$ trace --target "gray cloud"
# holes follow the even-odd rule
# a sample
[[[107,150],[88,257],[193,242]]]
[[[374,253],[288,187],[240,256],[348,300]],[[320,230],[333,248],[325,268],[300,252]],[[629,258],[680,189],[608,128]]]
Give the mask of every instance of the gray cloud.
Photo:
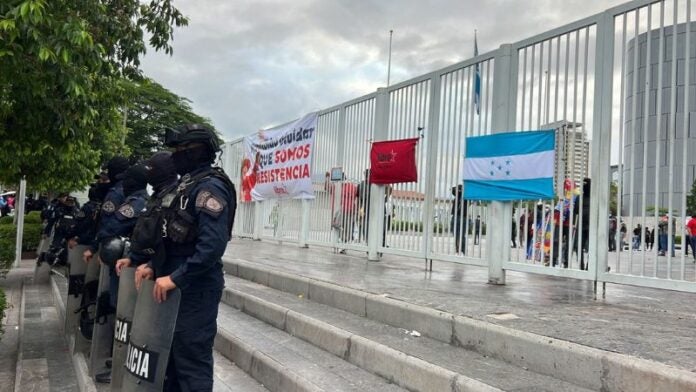
[[[372,92],[385,84],[389,29],[394,29],[392,83],[404,80],[470,57],[473,53],[473,30],[478,29],[480,53],[497,48],[501,43],[517,41],[601,11],[623,2],[619,0],[567,0],[563,1],[543,0],[526,1],[516,0],[472,1],[443,0],[427,2],[414,0],[321,1],[317,0],[282,1],[278,0],[181,0],[176,4],[191,20],[190,25],[175,32],[174,55],[170,57],[159,53],[148,53],[143,62],[144,72],[173,91],[192,100],[194,109],[200,114],[210,117],[218,129],[229,139],[237,138],[261,128],[285,122],[307,112],[332,106],[346,100]]]

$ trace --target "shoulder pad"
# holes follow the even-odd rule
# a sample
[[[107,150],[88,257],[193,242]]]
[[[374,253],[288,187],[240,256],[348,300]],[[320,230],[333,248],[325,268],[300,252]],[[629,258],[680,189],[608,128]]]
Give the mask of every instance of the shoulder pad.
[[[208,190],[202,190],[198,192],[195,203],[196,208],[209,214],[216,217],[223,211],[227,203],[220,197],[214,194]]]
[[[112,213],[116,210],[116,206],[114,205],[113,201],[109,200],[105,202],[104,202],[101,208],[104,212],[108,213]]]
[[[120,214],[127,218],[133,218],[135,215],[135,211],[133,207],[130,203],[125,203],[118,210]]]

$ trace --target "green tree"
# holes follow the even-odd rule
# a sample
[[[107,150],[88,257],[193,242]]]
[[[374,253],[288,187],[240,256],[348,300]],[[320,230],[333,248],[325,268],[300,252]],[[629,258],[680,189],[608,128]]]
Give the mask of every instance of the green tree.
[[[616,216],[617,214],[618,192],[618,187],[617,182],[613,181],[611,182],[610,183],[610,195],[609,200],[610,204],[609,206],[610,210],[610,214]]]
[[[692,214],[696,213],[696,181],[692,182],[692,187],[690,193],[687,195],[686,200],[686,204],[687,212],[688,214]]]
[[[0,4],[0,168],[0,184],[15,184],[24,175],[33,190],[70,190],[84,187],[104,159],[123,149],[124,132],[121,109],[127,102],[127,79],[139,78],[139,58],[146,50],[145,36],[149,36],[149,44],[155,49],[170,53],[173,28],[187,24],[187,20],[172,4],[172,0],[154,0],[143,3],[138,0],[5,0]]]
[[[210,120],[194,113],[187,98],[178,96],[151,79],[143,79],[142,81],[129,83],[128,92],[128,99],[127,124],[128,132],[125,143],[131,152],[132,156],[139,159],[146,158],[154,152],[163,148],[163,129],[167,126],[175,126],[187,123],[197,123],[206,125],[215,130]]]

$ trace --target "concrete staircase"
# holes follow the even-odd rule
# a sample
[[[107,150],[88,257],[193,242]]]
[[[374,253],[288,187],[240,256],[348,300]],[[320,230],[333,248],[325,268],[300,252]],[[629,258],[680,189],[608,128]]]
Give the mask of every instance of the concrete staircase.
[[[216,348],[272,391],[372,391],[393,390],[426,391],[588,391],[696,391],[696,374],[659,363],[588,347],[451,314],[386,297],[241,261],[225,262],[227,287],[220,308]]]

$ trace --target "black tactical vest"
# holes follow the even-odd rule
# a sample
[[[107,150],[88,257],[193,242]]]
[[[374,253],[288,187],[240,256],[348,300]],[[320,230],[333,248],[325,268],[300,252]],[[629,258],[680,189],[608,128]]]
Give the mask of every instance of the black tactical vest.
[[[219,179],[227,186],[234,201],[236,201],[236,193],[234,185],[221,168],[212,167],[192,177],[187,174],[181,178],[179,185],[176,189],[177,193],[166,214],[167,219],[164,223],[163,230],[170,243],[168,249],[168,253],[173,256],[189,256],[195,253],[195,242],[198,236],[195,206],[195,195],[192,194],[198,183],[208,178],[214,177]],[[228,209],[228,229],[231,236],[231,232],[236,210],[231,204]]]

